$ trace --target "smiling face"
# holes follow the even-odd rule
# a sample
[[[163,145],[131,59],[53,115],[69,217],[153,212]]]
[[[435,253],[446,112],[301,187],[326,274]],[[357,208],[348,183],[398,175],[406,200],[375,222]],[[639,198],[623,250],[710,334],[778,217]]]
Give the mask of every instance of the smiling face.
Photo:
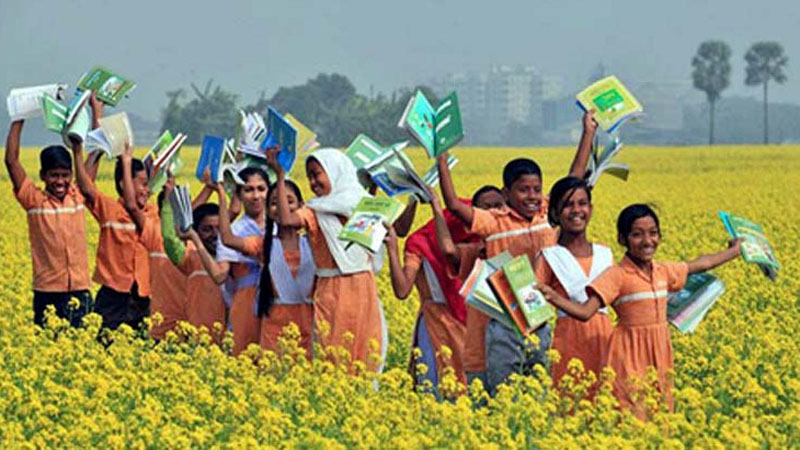
[[[55,168],[53,169],[49,169],[40,174],[41,179],[45,184],[46,191],[61,201],[66,195],[69,188],[72,177],[72,172],[70,169],[62,168]]]
[[[543,202],[542,185],[541,178],[537,175],[527,174],[521,176],[510,185],[512,186],[503,188],[504,195],[509,206],[520,214],[526,219],[530,220],[540,212]]]
[[[217,244],[217,239],[219,227],[219,215],[206,215],[197,227],[197,233],[203,243],[204,247],[213,255],[215,255]]]
[[[272,189],[269,194],[269,204],[268,215],[271,220],[277,222],[278,220],[278,212],[277,189]],[[295,212],[302,204],[292,189],[286,189],[286,195],[290,211]]]
[[[315,195],[319,197],[329,194],[332,188],[330,180],[322,165],[315,159],[312,158],[308,160],[306,167],[306,174],[309,181],[310,188]]]
[[[567,194],[559,206],[559,225],[562,231],[573,234],[577,234],[584,233],[591,218],[592,212],[592,206],[588,194],[585,189],[577,188]]]
[[[136,172],[133,178],[134,191],[136,198],[137,205],[140,209],[144,209],[150,196],[150,190],[148,186],[148,180],[147,173],[143,170]]]
[[[652,216],[646,216],[636,219],[633,223],[631,229],[627,236],[618,236],[619,243],[627,247],[628,253],[632,258],[641,262],[647,263],[652,261],[660,240],[660,231],[658,225]]]
[[[267,184],[266,180],[257,174],[253,174],[246,179],[244,184],[240,187],[238,195],[242,203],[246,214],[251,217],[257,217],[264,213],[266,204]]]

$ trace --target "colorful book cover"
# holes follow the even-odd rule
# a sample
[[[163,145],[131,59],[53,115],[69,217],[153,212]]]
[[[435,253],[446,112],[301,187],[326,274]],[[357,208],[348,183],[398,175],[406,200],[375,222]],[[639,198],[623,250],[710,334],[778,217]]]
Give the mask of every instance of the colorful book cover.
[[[200,159],[199,158],[195,173],[196,178],[202,182],[205,170],[209,169],[211,181],[218,181],[220,174],[220,165],[222,160],[222,156],[225,149],[226,141],[221,137],[210,135],[205,135],[202,142]]]
[[[481,312],[511,328],[515,328],[511,319],[500,304],[494,293],[488,283],[488,278],[505,264],[513,259],[510,253],[507,251],[487,260],[477,260],[471,272],[465,280],[459,293],[464,298],[467,305],[476,309]]]
[[[396,199],[381,197],[364,197],[359,202],[350,218],[343,227],[338,237],[342,240],[361,245],[374,253],[379,249],[387,232],[385,224],[391,225],[400,215],[405,206]]]
[[[321,146],[317,141],[317,135],[311,129],[306,126],[290,113],[286,113],[284,116],[287,121],[294,127],[297,132],[297,149],[300,151],[309,151]]]
[[[731,236],[735,239],[742,238],[741,251],[741,255],[746,262],[755,264],[759,266],[764,274],[774,281],[780,268],[780,264],[778,262],[773,249],[761,226],[743,217],[728,213],[723,211],[719,211],[719,215],[723,223]]]
[[[503,271],[499,270],[489,276],[488,281],[491,288],[500,305],[511,319],[514,326],[511,329],[515,330],[520,336],[528,336],[532,330],[528,326],[525,316]]]
[[[643,108],[639,102],[615,76],[609,76],[593,83],[578,94],[576,98],[578,106],[585,111],[595,109],[594,119],[602,129],[609,133],[613,133],[618,127],[628,120],[643,114]]]
[[[463,138],[463,130],[457,96],[455,92],[448,95],[434,108],[429,101],[421,91],[416,91],[409,101],[398,123],[398,127],[407,129],[412,135],[427,151],[430,157],[434,158],[455,145]]]
[[[451,148],[463,139],[463,130],[457,94],[453,92],[448,95],[437,105],[435,113],[435,128],[434,132],[435,138],[435,151],[433,157],[437,157]]]
[[[46,128],[62,135],[64,141],[68,146],[70,140],[77,140],[81,142],[85,141],[91,125],[91,118],[86,108],[86,104],[89,100],[89,96],[86,92],[80,95],[76,95],[71,101],[69,106],[65,106],[48,93],[41,94],[41,108],[44,121]]]
[[[281,115],[273,108],[269,107],[266,121],[267,129],[267,135],[260,147],[263,152],[269,148],[278,146],[280,149],[277,155],[277,161],[287,174],[292,170],[296,157],[296,148],[297,130]]]
[[[522,312],[526,321],[528,329],[536,329],[555,315],[555,310],[546,300],[541,292],[536,288],[537,282],[533,268],[527,255],[520,255],[502,266],[503,273],[512,291],[517,304]]]
[[[670,322],[683,333],[691,333],[725,290],[724,283],[716,277],[707,273],[698,273],[689,276],[685,285],[680,291],[669,294],[667,306],[667,317]]]
[[[132,90],[136,87],[136,83],[115,73],[108,69],[100,66],[95,66],[88,72],[84,74],[78,82],[78,88],[87,91],[96,91],[98,99],[104,103],[111,106],[115,106]]]

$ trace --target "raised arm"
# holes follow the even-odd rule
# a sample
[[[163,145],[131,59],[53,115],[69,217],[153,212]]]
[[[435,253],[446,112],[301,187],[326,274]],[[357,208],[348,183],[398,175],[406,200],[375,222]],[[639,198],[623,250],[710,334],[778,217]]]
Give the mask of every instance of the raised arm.
[[[600,298],[594,294],[590,295],[588,300],[582,304],[570,301],[559,294],[548,285],[541,284],[536,286],[551,304],[564,311],[571,316],[582,321],[588,321],[597,311],[602,305]]]
[[[594,119],[594,108],[585,113],[582,120],[583,130],[581,138],[574,158],[569,171],[569,175],[579,178],[583,178],[585,174],[597,128],[597,124]]]
[[[92,91],[89,101],[91,107],[92,115],[92,130],[100,128],[99,120],[104,116],[104,104],[98,100],[96,95],[96,91]]]
[[[160,213],[162,238],[165,251],[171,262],[177,266],[183,262],[185,257],[185,246],[183,242],[177,235],[175,229],[171,203],[169,200],[174,186],[174,179],[171,175],[164,187],[164,199]]]
[[[402,300],[407,298],[412,291],[418,270],[407,266],[403,267],[399,258],[398,241],[397,234],[390,225],[385,241],[389,258],[390,272],[392,286],[394,293],[397,298]]]
[[[416,196],[411,196],[409,202],[400,216],[395,222],[394,225],[398,237],[406,237],[408,234],[413,224],[418,202]]]
[[[446,222],[444,215],[438,196],[433,193],[431,204],[435,227],[437,241],[440,248],[447,260],[453,269],[456,274],[460,266],[460,258]]]
[[[126,143],[124,153],[120,156],[122,167],[123,177],[122,181],[123,201],[125,208],[133,220],[139,232],[143,230],[147,220],[144,211],[140,209],[136,200],[136,195],[131,172],[132,160],[133,160],[132,149],[128,143]]]
[[[87,204],[91,206],[94,202],[96,195],[96,187],[92,178],[87,171],[85,164],[84,166],[83,147],[83,142],[71,141],[70,143],[73,153],[73,164],[75,168],[75,176],[78,187],[84,197]]]
[[[5,156],[5,164],[12,182],[14,191],[18,192],[27,176],[23,167],[19,160],[20,144],[20,137],[23,126],[23,119],[12,122],[7,136]]]
[[[278,149],[274,148],[267,151],[267,162],[277,175],[277,180],[276,184],[278,208],[278,223],[283,226],[302,227],[302,221],[300,217],[297,213],[290,210],[285,183],[285,174],[283,169],[278,163],[276,158]]]
[[[201,190],[193,200],[192,203],[192,207],[193,209],[205,203],[207,203],[212,193],[216,190],[215,185],[211,182],[210,169],[208,166],[203,173],[203,187]]]
[[[702,272],[706,271],[723,264],[739,256],[742,239],[737,239],[729,241],[729,248],[715,253],[701,256],[687,263],[688,265],[690,274]]]
[[[458,198],[455,190],[447,161],[447,154],[445,152],[437,158],[437,167],[440,179],[440,184],[441,190],[447,209],[449,210],[464,223],[469,227],[472,227],[473,217],[473,211],[472,207],[461,202]]]
[[[228,212],[226,194],[223,184],[218,184],[216,190],[218,195],[220,224],[219,229],[219,236],[222,243],[226,246],[242,252],[245,250],[245,240],[242,238],[234,235],[232,231],[230,218]]]
[[[215,258],[208,252],[196,231],[192,227],[185,233],[177,233],[181,238],[191,240],[200,256],[202,264],[208,274],[217,285],[220,285],[224,283],[228,277],[230,266],[228,262],[217,262]]]

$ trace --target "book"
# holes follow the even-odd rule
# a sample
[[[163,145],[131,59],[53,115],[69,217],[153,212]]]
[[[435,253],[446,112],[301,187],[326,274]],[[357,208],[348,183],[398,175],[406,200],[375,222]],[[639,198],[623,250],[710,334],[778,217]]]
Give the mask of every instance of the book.
[[[298,151],[309,151],[317,148],[321,145],[317,140],[317,135],[311,129],[306,126],[290,113],[286,113],[284,117],[295,129],[297,132],[297,147]]]
[[[534,330],[556,315],[555,310],[547,301],[544,296],[537,288],[537,280],[528,256],[523,254],[504,264],[501,269],[519,308],[523,314],[528,330]],[[512,310],[512,304],[505,305]]]
[[[183,232],[187,232],[193,225],[193,214],[191,197],[189,187],[188,185],[176,185],[173,190],[169,198],[170,203],[172,208],[172,212],[175,225]]]
[[[134,145],[133,134],[127,113],[121,112],[105,117],[98,120],[100,126],[96,129],[91,131],[87,134],[86,145],[87,149],[90,153],[94,151],[99,151],[105,154],[109,160],[121,155],[124,151],[126,141],[132,148]]]
[[[356,168],[360,184],[366,189],[370,186],[374,175],[384,170],[384,164],[393,163],[399,165],[399,162],[394,160],[398,157],[390,147],[386,147],[379,144],[368,136],[362,133],[357,136],[345,150],[345,154],[353,163]],[[406,143],[396,144],[400,150],[405,147]]]
[[[433,188],[437,187],[439,183],[439,175],[436,163],[434,163],[422,177],[423,181],[429,186]],[[447,158],[447,164],[448,168],[452,169],[459,161],[454,155],[448,153]]]
[[[767,277],[774,281],[780,266],[773,249],[761,226],[743,217],[728,213],[723,211],[719,211],[719,215],[722,221],[732,238],[736,239],[743,238],[740,250],[744,260],[749,263],[756,264]]]
[[[7,98],[7,107],[8,113],[12,121],[35,118],[42,114],[42,105],[41,98],[43,94],[48,94],[56,100],[61,101],[65,100],[65,93],[68,86],[65,84],[50,84],[46,85],[11,89]]]
[[[263,152],[272,147],[280,147],[276,159],[278,163],[283,169],[286,174],[290,173],[296,158],[296,149],[297,131],[288,120],[287,120],[273,108],[269,107],[267,115],[267,135],[260,147]]]
[[[203,182],[204,172],[208,169],[210,173],[210,178],[212,182],[220,182],[220,165],[222,161],[222,157],[226,146],[226,140],[220,137],[211,135],[205,135],[202,142],[201,151],[195,173],[197,179]]]
[[[360,245],[374,253],[380,248],[387,233],[386,225],[391,225],[402,213],[405,207],[401,202],[393,198],[364,196],[358,203],[353,213],[340,232],[337,238],[349,242],[348,246],[354,244]]]
[[[77,87],[84,91],[96,91],[97,99],[110,106],[115,106],[131,91],[136,87],[136,83],[115,73],[108,69],[100,66],[96,66],[87,72],[79,79]]]
[[[463,137],[463,129],[457,95],[454,91],[448,95],[434,107],[421,91],[417,91],[410,99],[398,123],[398,127],[406,129],[426,150],[429,156],[434,158],[457,144]]]
[[[252,154],[263,158],[264,156],[259,149],[260,144],[265,137],[267,132],[267,128],[262,117],[256,112],[247,113],[240,110],[241,119],[234,138],[237,146],[240,152]]]
[[[69,106],[65,106],[48,93],[44,93],[41,97],[41,106],[42,114],[46,128],[61,134],[64,141],[69,147],[69,140],[85,141],[91,125],[91,120],[88,112],[86,106],[90,96],[90,92],[86,91],[79,95],[74,96]]]
[[[616,76],[609,76],[593,83],[577,94],[576,99],[577,104],[584,112],[595,109],[594,118],[600,127],[608,133],[612,133],[628,120],[639,117],[643,114],[643,107],[639,102],[628,90]]]
[[[724,283],[716,277],[707,273],[696,273],[689,276],[683,288],[680,291],[668,294],[667,311],[667,318],[670,323],[683,333],[689,333],[693,332],[717,300],[723,293],[725,289]]]
[[[390,164],[385,167],[385,171],[389,179],[394,186],[398,186],[406,190],[416,196],[422,203],[430,203],[432,199],[428,187],[423,180],[417,173],[410,160],[401,156],[395,148],[391,150],[398,155],[396,159],[400,162],[400,167]],[[381,184],[376,181],[380,187]]]
[[[487,260],[477,259],[474,266],[465,280],[459,293],[464,298],[467,305],[494,319],[508,327],[514,329],[513,322],[502,307],[488,283],[488,278],[505,264],[513,259],[510,252],[506,251]]]
[[[173,137],[169,130],[165,130],[148,152],[143,161],[149,180],[148,185],[152,193],[160,190],[166,182],[170,173],[177,174],[182,165],[179,155],[179,151],[186,139],[186,135],[179,133]]]
[[[616,135],[603,147],[602,151],[598,150],[599,144],[598,145],[599,137],[595,136],[588,165],[587,174],[587,184],[592,187],[596,185],[598,179],[603,172],[626,181],[629,175],[629,166],[624,163],[616,163],[611,161],[622,149],[622,143]]]
[[[532,327],[528,324],[526,316],[523,310],[522,306],[516,298],[514,289],[511,286],[502,268],[488,277],[489,284],[495,296],[507,315],[511,318],[513,325],[511,329],[516,331],[518,335],[524,337],[529,335],[537,329],[538,327]],[[533,302],[532,307],[536,305]]]

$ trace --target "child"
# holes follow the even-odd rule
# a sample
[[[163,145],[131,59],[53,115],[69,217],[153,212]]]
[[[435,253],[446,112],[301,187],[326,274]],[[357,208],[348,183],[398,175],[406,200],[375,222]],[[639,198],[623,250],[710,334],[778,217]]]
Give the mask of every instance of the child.
[[[635,388],[632,383],[636,378],[644,376],[648,367],[653,366],[658,374],[658,390],[666,397],[668,408],[672,410],[671,382],[668,377],[673,367],[673,356],[666,316],[667,294],[682,289],[689,274],[706,271],[733,259],[739,255],[740,240],[731,241],[729,249],[712,254],[701,256],[689,262],[667,263],[655,262],[653,258],[660,242],[661,232],[657,214],[648,206],[640,203],[626,207],[620,214],[617,222],[618,242],[627,249],[625,258],[618,264],[611,267],[589,284],[587,290],[588,300],[584,303],[578,303],[568,300],[546,285],[542,285],[542,293],[556,306],[577,319],[587,321],[603,306],[611,305],[617,314],[618,322],[611,335],[607,363],[616,373],[614,393],[623,408],[632,409],[637,418],[646,419],[646,413],[642,405],[634,402]]]
[[[293,212],[289,206],[283,171],[276,161],[276,151],[268,151],[268,161],[278,175],[277,187],[279,222],[282,226],[302,227],[307,231],[315,262],[317,279],[313,294],[315,323],[318,329],[323,322],[330,328],[316,333],[324,349],[333,346],[342,347],[349,351],[352,361],[365,362],[369,371],[380,371],[388,340],[382,307],[379,300],[373,270],[374,257],[356,244],[346,248],[344,243],[338,239],[339,232],[359,201],[368,194],[359,183],[353,163],[340,151],[333,148],[314,151],[306,160],[306,171],[311,189],[316,196],[300,208]],[[369,356],[374,353],[380,353],[382,361],[376,361]]]
[[[313,309],[311,298],[315,275],[315,268],[310,245],[306,236],[299,235],[297,227],[277,226],[278,212],[277,188],[274,183],[268,189],[268,213],[264,236],[236,237],[231,231],[229,223],[225,218],[226,208],[224,196],[220,196],[220,210],[222,219],[220,223],[220,237],[224,245],[237,250],[250,257],[258,259],[262,264],[256,308],[256,313],[260,320],[260,347],[274,352],[278,352],[278,340],[284,328],[291,323],[295,323],[300,329],[300,347],[305,349],[307,355],[311,355],[312,347]],[[295,183],[287,180],[290,191],[286,194],[290,210],[293,212],[303,205],[301,192]]]
[[[471,231],[485,240],[487,257],[491,258],[507,250],[516,255],[527,254],[532,260],[541,249],[555,242],[555,233],[546,221],[545,214],[548,200],[542,195],[542,175],[539,167],[532,159],[518,158],[506,164],[503,171],[503,195],[507,207],[501,210],[489,211],[465,205],[457,200],[445,155],[438,158],[438,168],[440,176],[442,193],[447,207],[469,227]],[[496,321],[490,321],[486,315],[475,315],[477,323],[468,324],[468,334],[485,332],[484,339],[479,335],[474,339],[467,338],[475,355],[475,359],[468,369],[474,371],[478,378],[485,378],[485,385],[490,394],[494,394],[497,386],[515,372],[530,373],[535,364],[546,365],[545,354],[550,342],[550,328],[547,323],[537,329],[538,347],[522,341],[515,332]],[[570,169],[570,175],[579,177],[583,176],[590,153],[596,127],[592,110],[583,116],[583,136]]]
[[[585,287],[613,263],[613,255],[608,247],[589,242],[586,233],[593,211],[590,188],[582,178],[566,177],[556,182],[551,189],[549,197],[548,221],[553,228],[557,227],[559,232],[557,245],[545,247],[537,258],[535,266],[537,282],[549,286],[563,297],[578,303],[586,302]],[[566,371],[570,360],[574,358],[582,361],[585,370],[598,376],[605,364],[609,338],[613,329],[607,310],[603,308],[587,322],[577,320],[560,310],[553,335],[553,347],[560,353],[560,360],[552,365],[552,376],[556,387]]]
[[[5,162],[17,200],[27,213],[33,272],[33,295],[34,324],[43,325],[45,306],[54,305],[57,316],[70,320],[71,326],[79,326],[82,318],[91,308],[90,284],[88,270],[84,197],[75,186],[70,183],[73,174],[70,153],[61,144],[45,147],[40,154],[40,178],[45,184],[44,190],[37,188],[28,176],[19,160],[20,137],[23,126],[23,120],[16,120],[11,125],[6,144]],[[74,308],[67,305],[72,297],[78,300],[78,306]],[[82,161],[76,159],[76,164],[83,166]]]

